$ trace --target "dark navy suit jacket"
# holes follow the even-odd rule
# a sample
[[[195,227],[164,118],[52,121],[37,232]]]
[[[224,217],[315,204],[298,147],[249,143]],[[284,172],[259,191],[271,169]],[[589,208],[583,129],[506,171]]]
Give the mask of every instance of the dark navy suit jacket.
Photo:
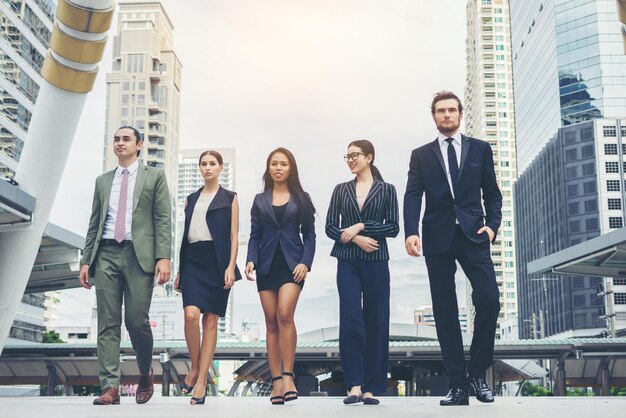
[[[206,218],[207,225],[213,239],[219,270],[225,272],[230,262],[231,250],[231,237],[232,203],[236,193],[225,189],[220,186],[207,211]],[[185,226],[180,250],[179,263],[179,271],[182,271],[185,250],[189,246],[188,235],[191,220],[195,206],[202,190],[202,187],[198,190],[187,197],[187,204],[185,208]],[[235,279],[239,281],[242,277],[237,266],[235,266]]]
[[[247,262],[253,262],[258,274],[269,274],[276,247],[280,245],[289,268],[293,270],[300,263],[304,264],[311,271],[316,245],[316,235],[314,225],[314,216],[312,212],[309,218],[300,222],[297,205],[293,197],[288,201],[284,216],[281,222],[276,219],[272,205],[272,190],[256,195],[251,210],[251,231],[248,245]]]
[[[454,237],[457,218],[465,235],[473,242],[482,243],[489,239],[487,232],[478,236],[477,231],[485,224],[497,234],[501,221],[502,196],[496,180],[492,150],[488,143],[474,138],[462,136],[460,167],[456,193],[453,198],[447,178],[444,160],[438,139],[412,151],[406,190],[404,197],[404,216],[405,236],[419,235],[418,227],[423,195],[426,194],[426,207],[422,222],[422,249],[424,255],[444,254],[451,248]],[[485,213],[481,204],[481,193],[484,205]]]

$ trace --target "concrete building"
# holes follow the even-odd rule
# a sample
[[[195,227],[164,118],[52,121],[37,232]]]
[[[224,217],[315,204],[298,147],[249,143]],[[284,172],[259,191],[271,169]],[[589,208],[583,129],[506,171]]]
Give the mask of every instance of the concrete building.
[[[622,24],[617,10],[622,10],[621,16],[624,21],[623,3],[612,0],[509,0],[510,6],[513,58],[518,173],[522,174],[560,127],[587,120],[604,117],[622,117],[626,112],[626,92],[623,74],[626,67],[626,55],[624,54]]]
[[[517,176],[516,164],[515,114],[514,110],[511,41],[508,0],[467,0],[467,33],[466,46],[467,64],[464,117],[467,135],[488,141],[493,151],[496,176],[503,196],[502,221],[497,241],[491,246],[491,253],[494,264],[500,295],[500,306],[499,323],[503,320],[517,316],[517,284],[515,272],[515,230],[512,194],[513,184]],[[467,280],[468,309],[473,319],[474,309],[471,299],[471,286]],[[496,338],[501,336],[499,325]]]
[[[182,149],[179,154],[178,173],[178,192],[176,200],[176,251],[180,248],[184,231],[184,209],[187,196],[196,191],[204,185],[204,180],[199,171],[199,157],[201,153],[207,150],[214,150],[220,153],[223,158],[223,170],[219,178],[219,184],[223,187],[229,190],[235,190],[235,182],[236,150],[229,148],[227,149],[207,147],[206,149]],[[233,299],[235,291],[233,290],[230,294],[229,301],[225,317],[220,318],[218,325],[218,333],[223,334],[228,334],[233,333]],[[178,252],[175,255],[175,265],[178,266]],[[166,287],[166,292],[171,295],[173,290]]]
[[[422,306],[414,311],[414,324],[419,325],[424,325],[435,326],[435,320],[432,308],[432,306]],[[468,329],[468,309],[463,308],[459,308],[459,313],[458,317],[461,328],[463,334],[467,333]]]
[[[604,296],[598,296],[599,291],[609,280],[615,293],[608,295],[618,317],[617,329],[626,327],[626,298],[623,297],[626,283],[622,278],[604,279],[596,277],[544,275],[527,275],[527,263],[609,232],[624,226],[625,190],[626,119],[598,119],[560,128],[519,178],[515,186],[515,207],[518,229],[517,257],[520,312],[519,332],[520,338],[566,337],[583,337],[601,335],[607,331],[608,325],[603,317],[607,301]]]

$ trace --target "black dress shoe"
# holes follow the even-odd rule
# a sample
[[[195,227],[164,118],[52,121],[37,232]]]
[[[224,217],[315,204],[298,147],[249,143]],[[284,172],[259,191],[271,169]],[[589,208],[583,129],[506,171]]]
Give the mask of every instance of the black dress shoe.
[[[460,388],[452,388],[448,393],[445,398],[440,401],[440,405],[442,406],[465,405],[469,405],[469,398],[468,391],[464,389]]]
[[[494,397],[492,392],[486,382],[483,378],[470,378],[470,383],[475,395],[478,401],[486,403],[490,403],[494,402]]]
[[[347,405],[351,404],[355,404],[359,402],[362,402],[363,400],[362,396],[358,395],[350,395],[345,398],[344,397],[343,403]]]

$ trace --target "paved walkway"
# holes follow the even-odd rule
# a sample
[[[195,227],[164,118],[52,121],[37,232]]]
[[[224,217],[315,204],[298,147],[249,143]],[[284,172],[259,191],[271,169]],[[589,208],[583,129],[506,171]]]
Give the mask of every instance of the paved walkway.
[[[113,418],[155,418],[159,417],[178,418],[208,417],[213,418],[329,418],[333,417],[350,418],[401,418],[405,417],[426,418],[446,417],[515,418],[536,418],[620,417],[626,410],[626,397],[590,397],[550,398],[508,397],[496,398],[494,405],[482,404],[472,398],[468,407],[438,407],[439,397],[382,398],[379,406],[352,405],[344,406],[340,398],[328,397],[311,397],[303,398],[284,406],[270,406],[268,398],[255,397],[239,398],[222,397],[208,398],[206,405],[188,406],[188,399],[180,397],[155,397],[147,405],[136,405],[133,398],[124,397],[120,406],[91,406],[91,398],[81,397],[0,397],[1,416],[5,418],[90,418],[94,417]]]

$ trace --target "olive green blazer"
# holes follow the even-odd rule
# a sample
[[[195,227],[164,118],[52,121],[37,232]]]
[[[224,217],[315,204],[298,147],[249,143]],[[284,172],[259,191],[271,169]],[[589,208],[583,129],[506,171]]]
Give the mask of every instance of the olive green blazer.
[[[164,170],[139,165],[133,198],[132,230],[133,246],[137,259],[141,267],[146,273],[154,272],[157,259],[171,259],[171,201]],[[85,245],[82,255],[81,264],[88,264],[90,275],[94,275],[94,265],[102,235],[107,213],[115,169],[99,176],[96,180],[92,209]]]

